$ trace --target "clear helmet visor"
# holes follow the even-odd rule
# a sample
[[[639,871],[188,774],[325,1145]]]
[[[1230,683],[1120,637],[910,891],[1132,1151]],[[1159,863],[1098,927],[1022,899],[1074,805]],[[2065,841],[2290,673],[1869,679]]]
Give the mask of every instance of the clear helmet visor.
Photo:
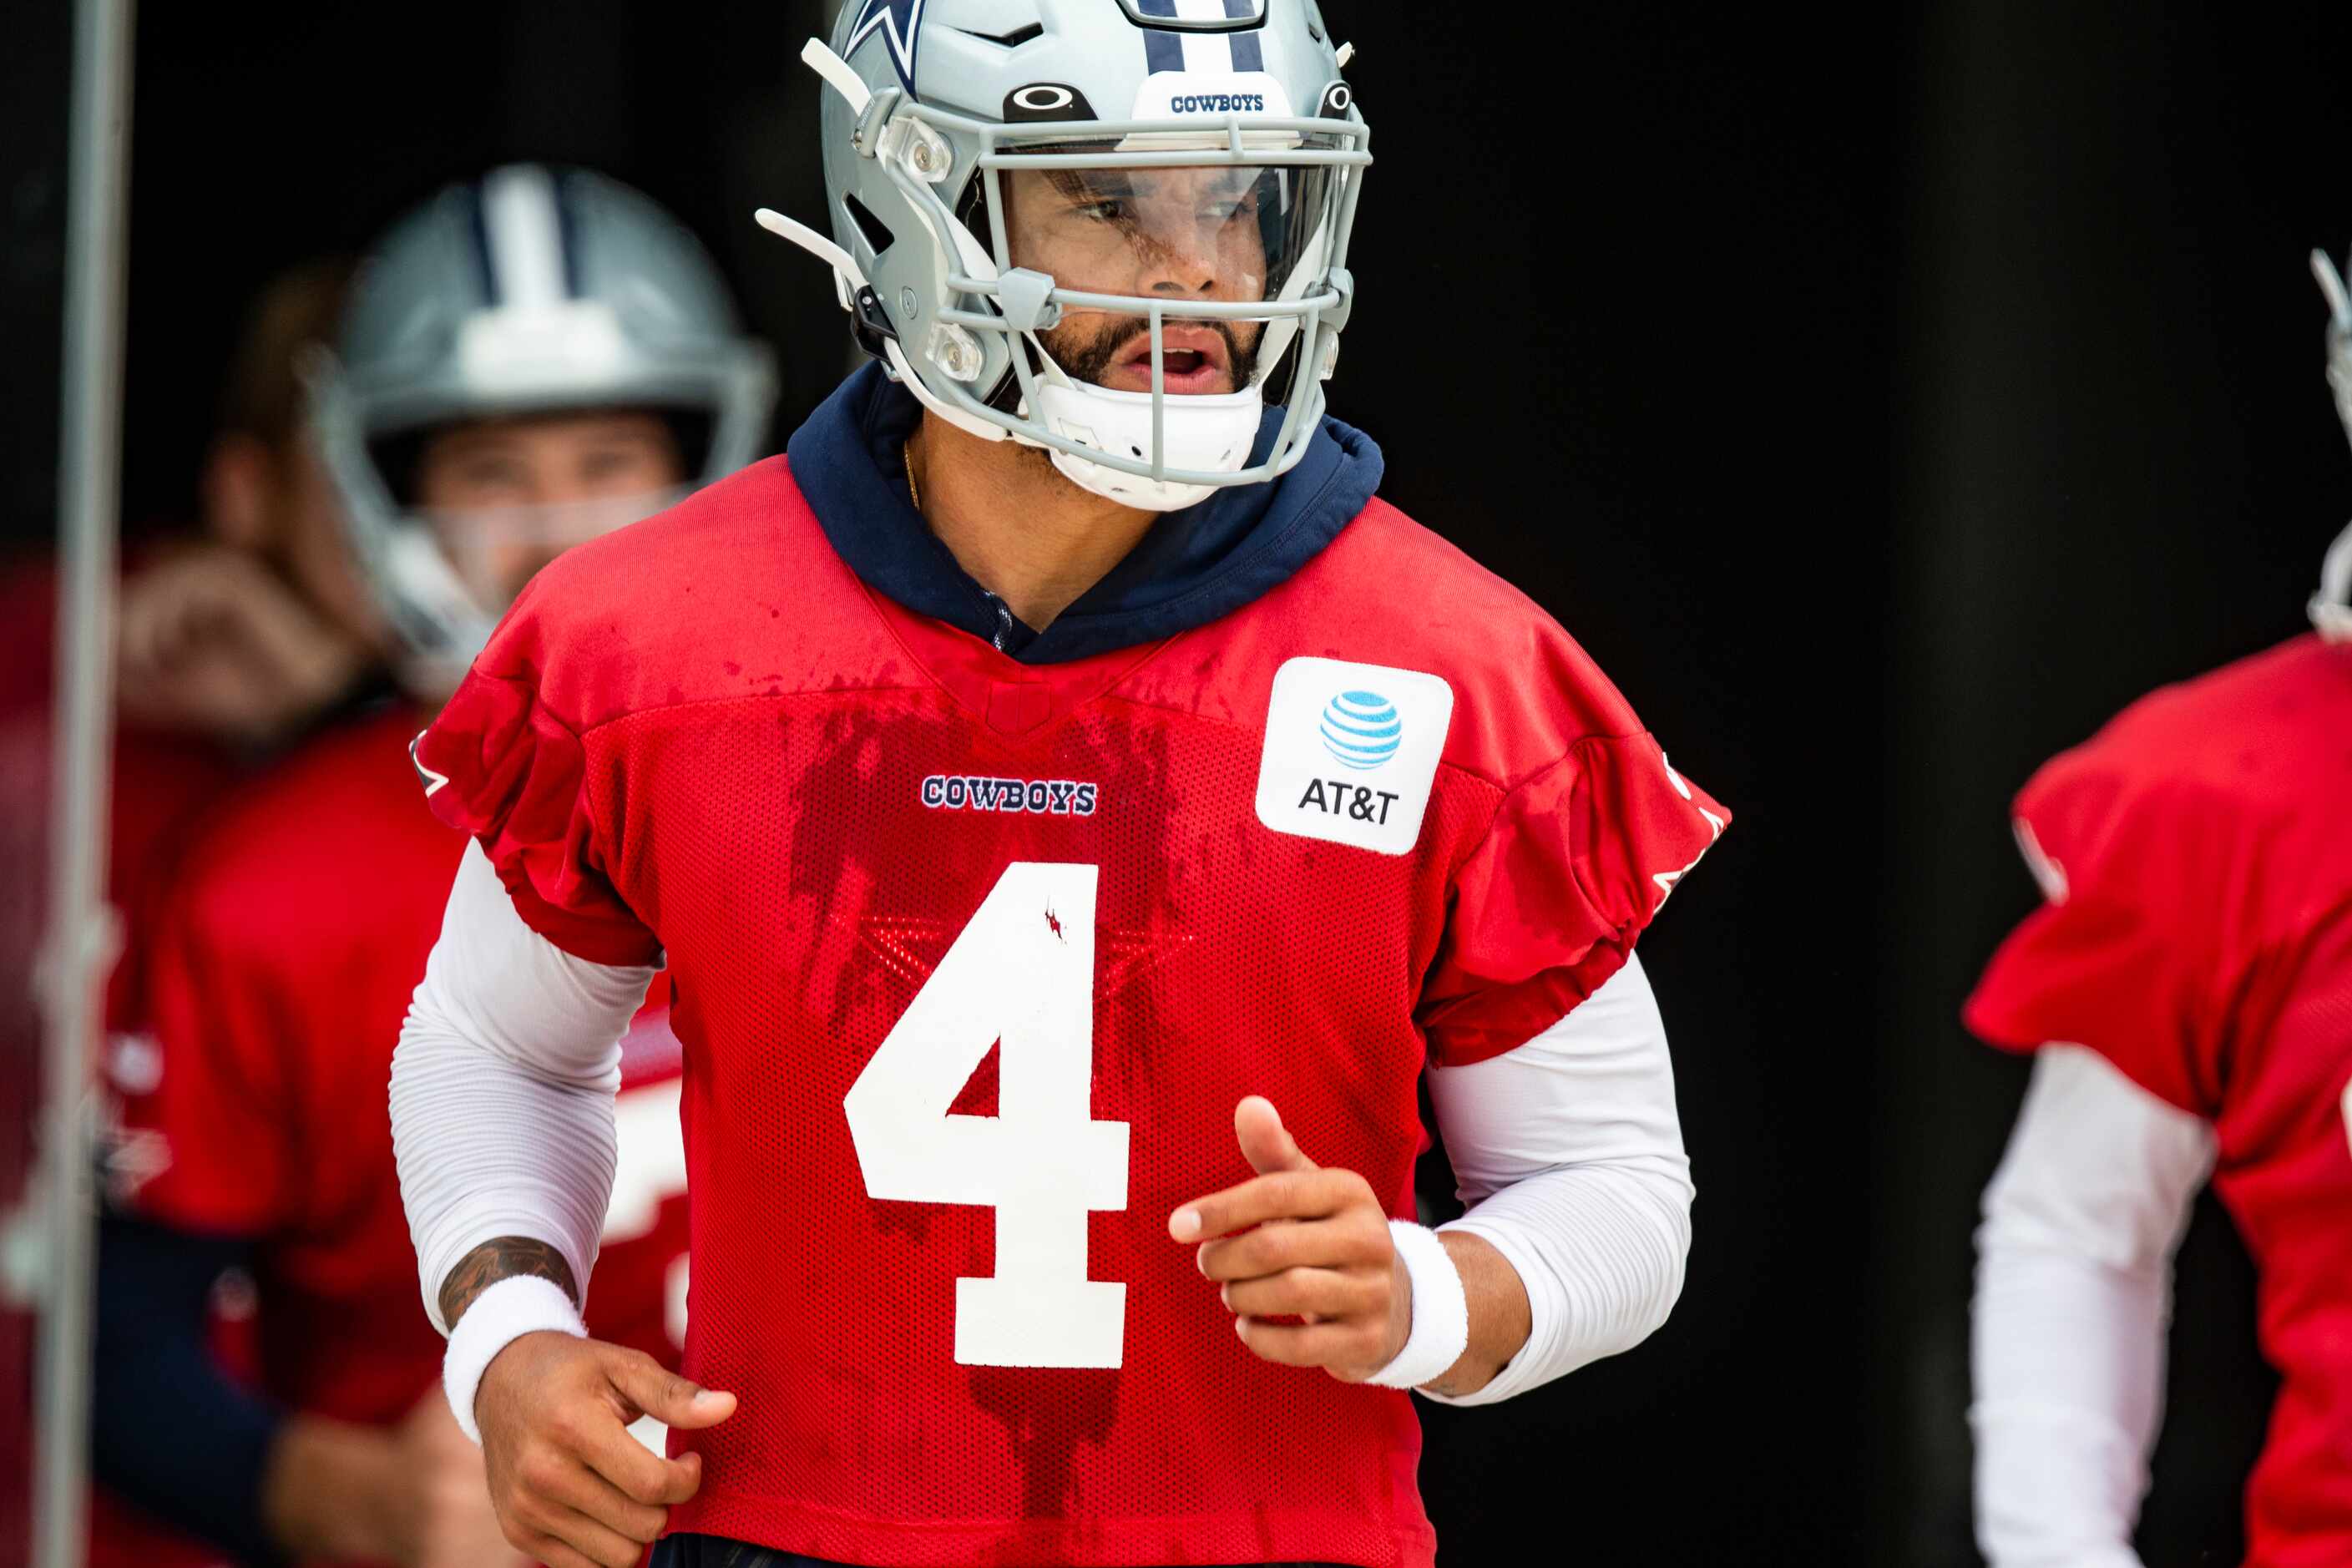
[[[1169,395],[1234,394],[1262,382],[1294,333],[1275,330],[1286,305],[1315,281],[1328,261],[1335,171],[1309,163],[1223,162],[1132,166],[1133,157],[1181,154],[1138,137],[1018,149],[990,173],[996,193],[1000,266],[1047,275],[1055,283],[1058,320],[1036,336],[1068,379],[1129,394],[1152,391],[1154,346]],[[1285,137],[1284,147],[1253,153],[1269,161],[1318,138]],[[1150,325],[1156,306],[1161,323],[1156,344]]]
[[[428,700],[446,696],[522,586],[557,555],[674,504],[692,488],[676,432],[661,413],[651,409],[583,409],[492,416],[364,440],[357,417],[331,417],[337,401],[329,386],[319,427],[360,558],[404,650],[398,663],[403,682]]]
[[[413,516],[423,526],[468,598],[494,619],[539,570],[566,551],[650,516],[685,498],[689,487],[681,486],[541,504],[474,507],[420,508]]]

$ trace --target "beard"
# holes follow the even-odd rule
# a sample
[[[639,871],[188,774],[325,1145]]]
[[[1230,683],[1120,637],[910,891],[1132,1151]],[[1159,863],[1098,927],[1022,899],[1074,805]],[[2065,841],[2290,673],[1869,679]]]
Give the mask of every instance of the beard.
[[[1075,382],[1100,385],[1109,368],[1122,357],[1122,351],[1135,336],[1150,332],[1148,317],[1106,317],[1098,329],[1089,333],[1069,321],[1037,335],[1053,360]],[[1255,329],[1245,342],[1230,321],[1213,320],[1188,323],[1210,327],[1225,342],[1234,391],[1248,387],[1255,379],[1259,347],[1264,336],[1265,323],[1247,323]]]

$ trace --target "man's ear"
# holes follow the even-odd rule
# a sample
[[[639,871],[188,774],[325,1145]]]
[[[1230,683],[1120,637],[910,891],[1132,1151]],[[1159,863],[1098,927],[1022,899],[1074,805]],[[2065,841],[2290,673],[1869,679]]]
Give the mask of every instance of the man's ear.
[[[216,438],[207,456],[199,483],[205,531],[223,544],[262,554],[272,547],[277,509],[272,503],[278,479],[277,456],[257,437],[234,432]]]

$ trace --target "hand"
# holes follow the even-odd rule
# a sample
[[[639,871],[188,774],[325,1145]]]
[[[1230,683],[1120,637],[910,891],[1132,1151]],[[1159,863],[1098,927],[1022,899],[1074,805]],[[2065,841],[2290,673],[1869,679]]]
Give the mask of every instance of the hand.
[[[530,1560],[514,1552],[504,1538],[489,1493],[483,1453],[458,1427],[437,1384],[415,1406],[398,1429],[396,1478],[401,1516],[392,1522],[397,1562],[418,1568],[526,1568]]]
[[[1256,1178],[1179,1207],[1171,1216],[1170,1232],[1178,1241],[1199,1241],[1198,1264],[1205,1277],[1222,1282],[1222,1300],[1236,1316],[1236,1330],[1246,1347],[1263,1359],[1286,1365],[1320,1367],[1343,1382],[1360,1383],[1394,1360],[1411,1334],[1412,1285],[1391,1239],[1385,1208],[1357,1173],[1319,1168],[1297,1148],[1270,1102],[1255,1095],[1240,1101],[1234,1117],[1237,1140]],[[1281,1316],[1297,1316],[1297,1324],[1270,1321]]]
[[[701,1389],[640,1352],[556,1332],[533,1332],[514,1340],[492,1360],[480,1381],[475,1406],[492,1501],[508,1542],[551,1568],[633,1568],[667,1523],[667,1506],[690,1500],[700,1484],[701,1457],[691,1452],[669,1460],[649,1452],[628,1432],[629,1424],[646,1414],[684,1430],[711,1427],[732,1415],[734,1395]]]
[[[250,742],[271,740],[297,727],[350,687],[368,662],[365,647],[312,610],[277,575],[247,552],[207,543],[183,551],[136,574],[123,584],[118,638],[118,677],[122,707],[129,716],[153,726]]]
[[[490,1504],[481,1452],[460,1433],[437,1384],[398,1426],[361,1425],[296,1413],[284,1422],[272,1447],[262,1482],[261,1512],[272,1542],[289,1559],[394,1563],[412,1568],[524,1568],[524,1561],[509,1549]]]

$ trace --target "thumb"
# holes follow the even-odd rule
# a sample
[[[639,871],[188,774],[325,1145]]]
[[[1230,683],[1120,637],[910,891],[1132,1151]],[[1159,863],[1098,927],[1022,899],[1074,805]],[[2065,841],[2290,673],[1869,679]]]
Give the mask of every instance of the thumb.
[[[732,1394],[704,1389],[689,1380],[669,1372],[643,1352],[631,1352],[614,1359],[607,1372],[615,1389],[640,1411],[674,1428],[697,1429],[716,1426],[733,1415],[737,1401]]]
[[[1317,1164],[1298,1149],[1271,1102],[1263,1097],[1250,1096],[1238,1102],[1234,1117],[1235,1131],[1242,1152],[1255,1173],[1262,1175],[1285,1171],[1318,1169]]]

